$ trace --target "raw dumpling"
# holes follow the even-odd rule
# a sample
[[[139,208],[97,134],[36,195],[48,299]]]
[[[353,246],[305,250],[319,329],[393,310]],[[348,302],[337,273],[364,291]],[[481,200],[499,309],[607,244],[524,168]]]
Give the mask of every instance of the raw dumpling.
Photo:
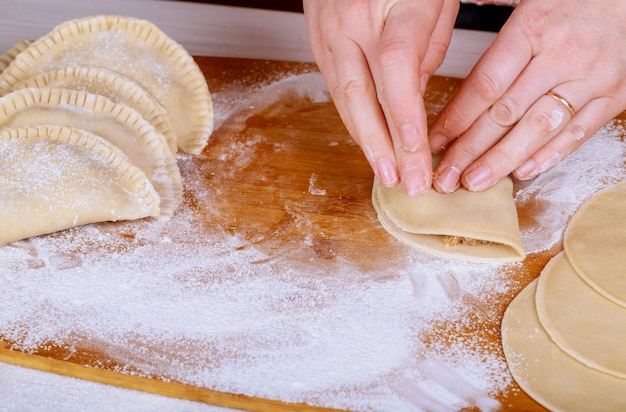
[[[165,136],[169,147],[174,154],[177,150],[176,137],[172,129],[170,120],[166,110],[144,89],[137,83],[117,73],[107,69],[82,66],[70,66],[56,70],[42,73],[26,79],[13,86],[11,91],[32,87],[37,88],[64,88],[84,91],[105,96],[115,103],[124,104],[136,110],[161,133]]]
[[[51,88],[38,89],[34,88],[18,90],[0,98],[0,126],[11,127],[24,127],[40,125],[50,125],[67,126],[82,129],[104,138],[120,148],[132,163],[144,172],[155,188],[161,199],[161,216],[170,217],[182,200],[182,185],[180,173],[174,157],[168,147],[164,136],[160,133],[136,111],[125,105],[115,103],[103,96],[75,90]]]
[[[213,110],[211,98],[204,76],[196,63],[185,49],[148,21],[123,16],[103,15],[67,21],[59,25],[46,35],[35,41],[15,57],[11,64],[0,75],[0,90],[9,91],[16,83],[34,75],[70,66],[79,65],[109,69],[117,72],[141,85],[168,111],[180,150],[194,154],[200,153],[205,146],[213,127]]]
[[[0,55],[0,73],[6,69],[11,63],[17,55],[27,48],[32,42],[27,40],[24,40],[17,43],[8,50]]]
[[[83,130],[57,126],[32,127],[0,129],[0,228],[0,245],[33,236],[50,233],[77,226],[96,222],[135,219],[159,215],[159,197],[146,176],[141,170],[131,164],[121,150],[104,139]]]

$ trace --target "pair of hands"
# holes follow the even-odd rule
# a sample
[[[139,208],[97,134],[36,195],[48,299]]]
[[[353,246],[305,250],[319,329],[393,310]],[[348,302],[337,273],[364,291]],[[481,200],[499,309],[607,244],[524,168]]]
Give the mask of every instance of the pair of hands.
[[[626,3],[622,0],[522,0],[491,45],[428,130],[423,97],[428,81],[445,57],[459,6],[459,0],[304,0],[304,9],[313,53],[342,119],[352,137],[361,147],[379,180],[388,187],[401,183],[409,196],[420,196],[432,187],[447,194],[462,186],[474,191],[485,190],[510,173],[520,179],[530,179],[551,167],[580,146],[602,126],[626,109]],[[446,153],[437,168],[432,170],[432,151]],[[562,101],[545,93],[554,92],[572,105],[573,111]]]

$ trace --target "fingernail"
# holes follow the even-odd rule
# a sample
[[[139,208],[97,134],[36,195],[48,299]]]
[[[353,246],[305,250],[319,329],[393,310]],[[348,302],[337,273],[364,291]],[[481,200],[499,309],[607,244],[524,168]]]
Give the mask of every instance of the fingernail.
[[[518,167],[515,171],[519,179],[527,179],[533,177],[537,166],[536,160],[529,158]]]
[[[441,172],[437,173],[434,177],[439,190],[444,193],[450,193],[456,190],[459,186],[459,179],[462,171],[456,167],[453,166],[444,168]]]
[[[405,124],[400,127],[400,136],[405,149],[411,152],[414,152],[421,148],[422,145],[422,141],[416,127],[411,124]]]
[[[445,149],[449,141],[444,135],[440,134],[434,134],[429,137],[431,149],[434,153],[437,153]]]
[[[396,185],[398,182],[399,177],[397,172],[395,163],[391,159],[387,158],[380,158],[376,163],[376,173],[381,182],[385,186],[390,187]]]
[[[403,188],[406,194],[411,197],[416,197],[422,195],[430,189],[430,186],[427,175],[422,168],[418,166],[414,166],[405,170],[402,177]]]
[[[490,182],[488,181],[491,177],[491,170],[488,166],[484,165],[479,165],[468,172],[465,176],[465,180],[468,186],[468,189],[472,191],[479,191],[484,189],[488,187]]]

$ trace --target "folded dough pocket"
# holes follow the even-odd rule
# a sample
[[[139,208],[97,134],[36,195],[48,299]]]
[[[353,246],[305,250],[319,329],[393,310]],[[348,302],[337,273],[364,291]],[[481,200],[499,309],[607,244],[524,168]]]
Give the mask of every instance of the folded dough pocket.
[[[432,189],[424,195],[416,198],[409,197],[403,191],[401,185],[391,188],[384,187],[377,179],[373,182],[372,201],[381,224],[390,234],[410,246],[439,256],[471,261],[498,261],[511,262],[524,260],[525,256],[520,237],[517,212],[512,195],[512,182],[510,178],[506,178],[484,192],[471,192],[464,189],[460,189],[450,194],[441,194]]]
[[[136,219],[159,215],[159,196],[145,174],[130,162],[121,150],[103,138],[83,130],[60,126],[40,126],[38,127],[0,128],[0,245],[25,238],[54,232],[80,225],[98,222]]]

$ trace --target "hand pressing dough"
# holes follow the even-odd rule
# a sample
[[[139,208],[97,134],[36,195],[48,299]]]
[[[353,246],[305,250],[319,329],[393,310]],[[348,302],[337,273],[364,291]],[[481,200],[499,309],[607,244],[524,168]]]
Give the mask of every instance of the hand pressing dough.
[[[104,139],[83,130],[66,127],[43,126],[36,127],[0,129],[0,228],[0,245],[28,237],[54,232],[72,227],[96,222],[135,219],[159,215],[159,198],[146,175],[138,168],[131,164],[121,150]]]
[[[168,111],[180,150],[195,154],[200,153],[206,144],[213,127],[213,107],[206,81],[198,66],[186,50],[150,22],[129,17],[104,15],[67,21],[59,25],[46,35],[35,41],[15,57],[7,69],[0,73],[0,90],[8,91],[18,82],[35,75],[69,66],[80,65],[113,70],[143,86]]]
[[[175,154],[177,150],[177,142],[166,110],[142,87],[137,83],[113,71],[107,69],[81,66],[69,66],[60,69],[42,73],[28,78],[14,85],[11,91],[32,87],[37,88],[64,88],[84,91],[105,96],[115,103],[124,104],[136,110],[161,133],[165,136],[170,150]]]
[[[8,50],[0,55],[0,73],[6,69],[19,53],[26,49],[32,42],[28,40],[22,40],[14,45]]]
[[[168,148],[164,137],[136,111],[127,106],[114,103],[106,97],[85,92],[66,89],[37,89],[29,88],[18,90],[0,98],[0,126],[9,127],[24,127],[40,125],[55,125],[72,127],[82,129],[102,137],[120,148],[130,161],[144,172],[151,182],[161,198],[161,216],[167,217],[172,214],[182,199],[182,186],[180,173],[174,156]]]
[[[536,307],[540,322],[553,341],[565,352],[590,367],[621,378],[626,378],[626,349],[624,341],[626,337],[626,309],[605,298],[577,275],[562,251],[550,261],[543,270],[539,279],[536,295]]]
[[[535,295],[537,279],[524,289],[509,305],[504,315],[502,323],[502,342],[507,363],[515,380],[524,391],[544,406],[553,411],[626,411],[626,380],[591,369],[566,354],[553,342],[543,328],[538,318],[535,303]]]
[[[372,192],[372,202],[377,212],[378,218],[383,227],[393,236],[412,247],[440,256],[471,261],[499,261],[510,262],[523,260],[525,256],[520,236],[517,212],[512,195],[513,188],[511,178],[506,178],[484,192],[471,192],[464,189],[460,189],[450,194],[441,194],[432,189],[424,195],[416,198],[411,198],[404,193],[400,185],[389,189],[375,179]]]
[[[564,236],[564,249],[569,261],[578,274],[601,294],[616,303],[626,308],[626,181],[612,186],[596,194],[584,203],[571,219]]]

